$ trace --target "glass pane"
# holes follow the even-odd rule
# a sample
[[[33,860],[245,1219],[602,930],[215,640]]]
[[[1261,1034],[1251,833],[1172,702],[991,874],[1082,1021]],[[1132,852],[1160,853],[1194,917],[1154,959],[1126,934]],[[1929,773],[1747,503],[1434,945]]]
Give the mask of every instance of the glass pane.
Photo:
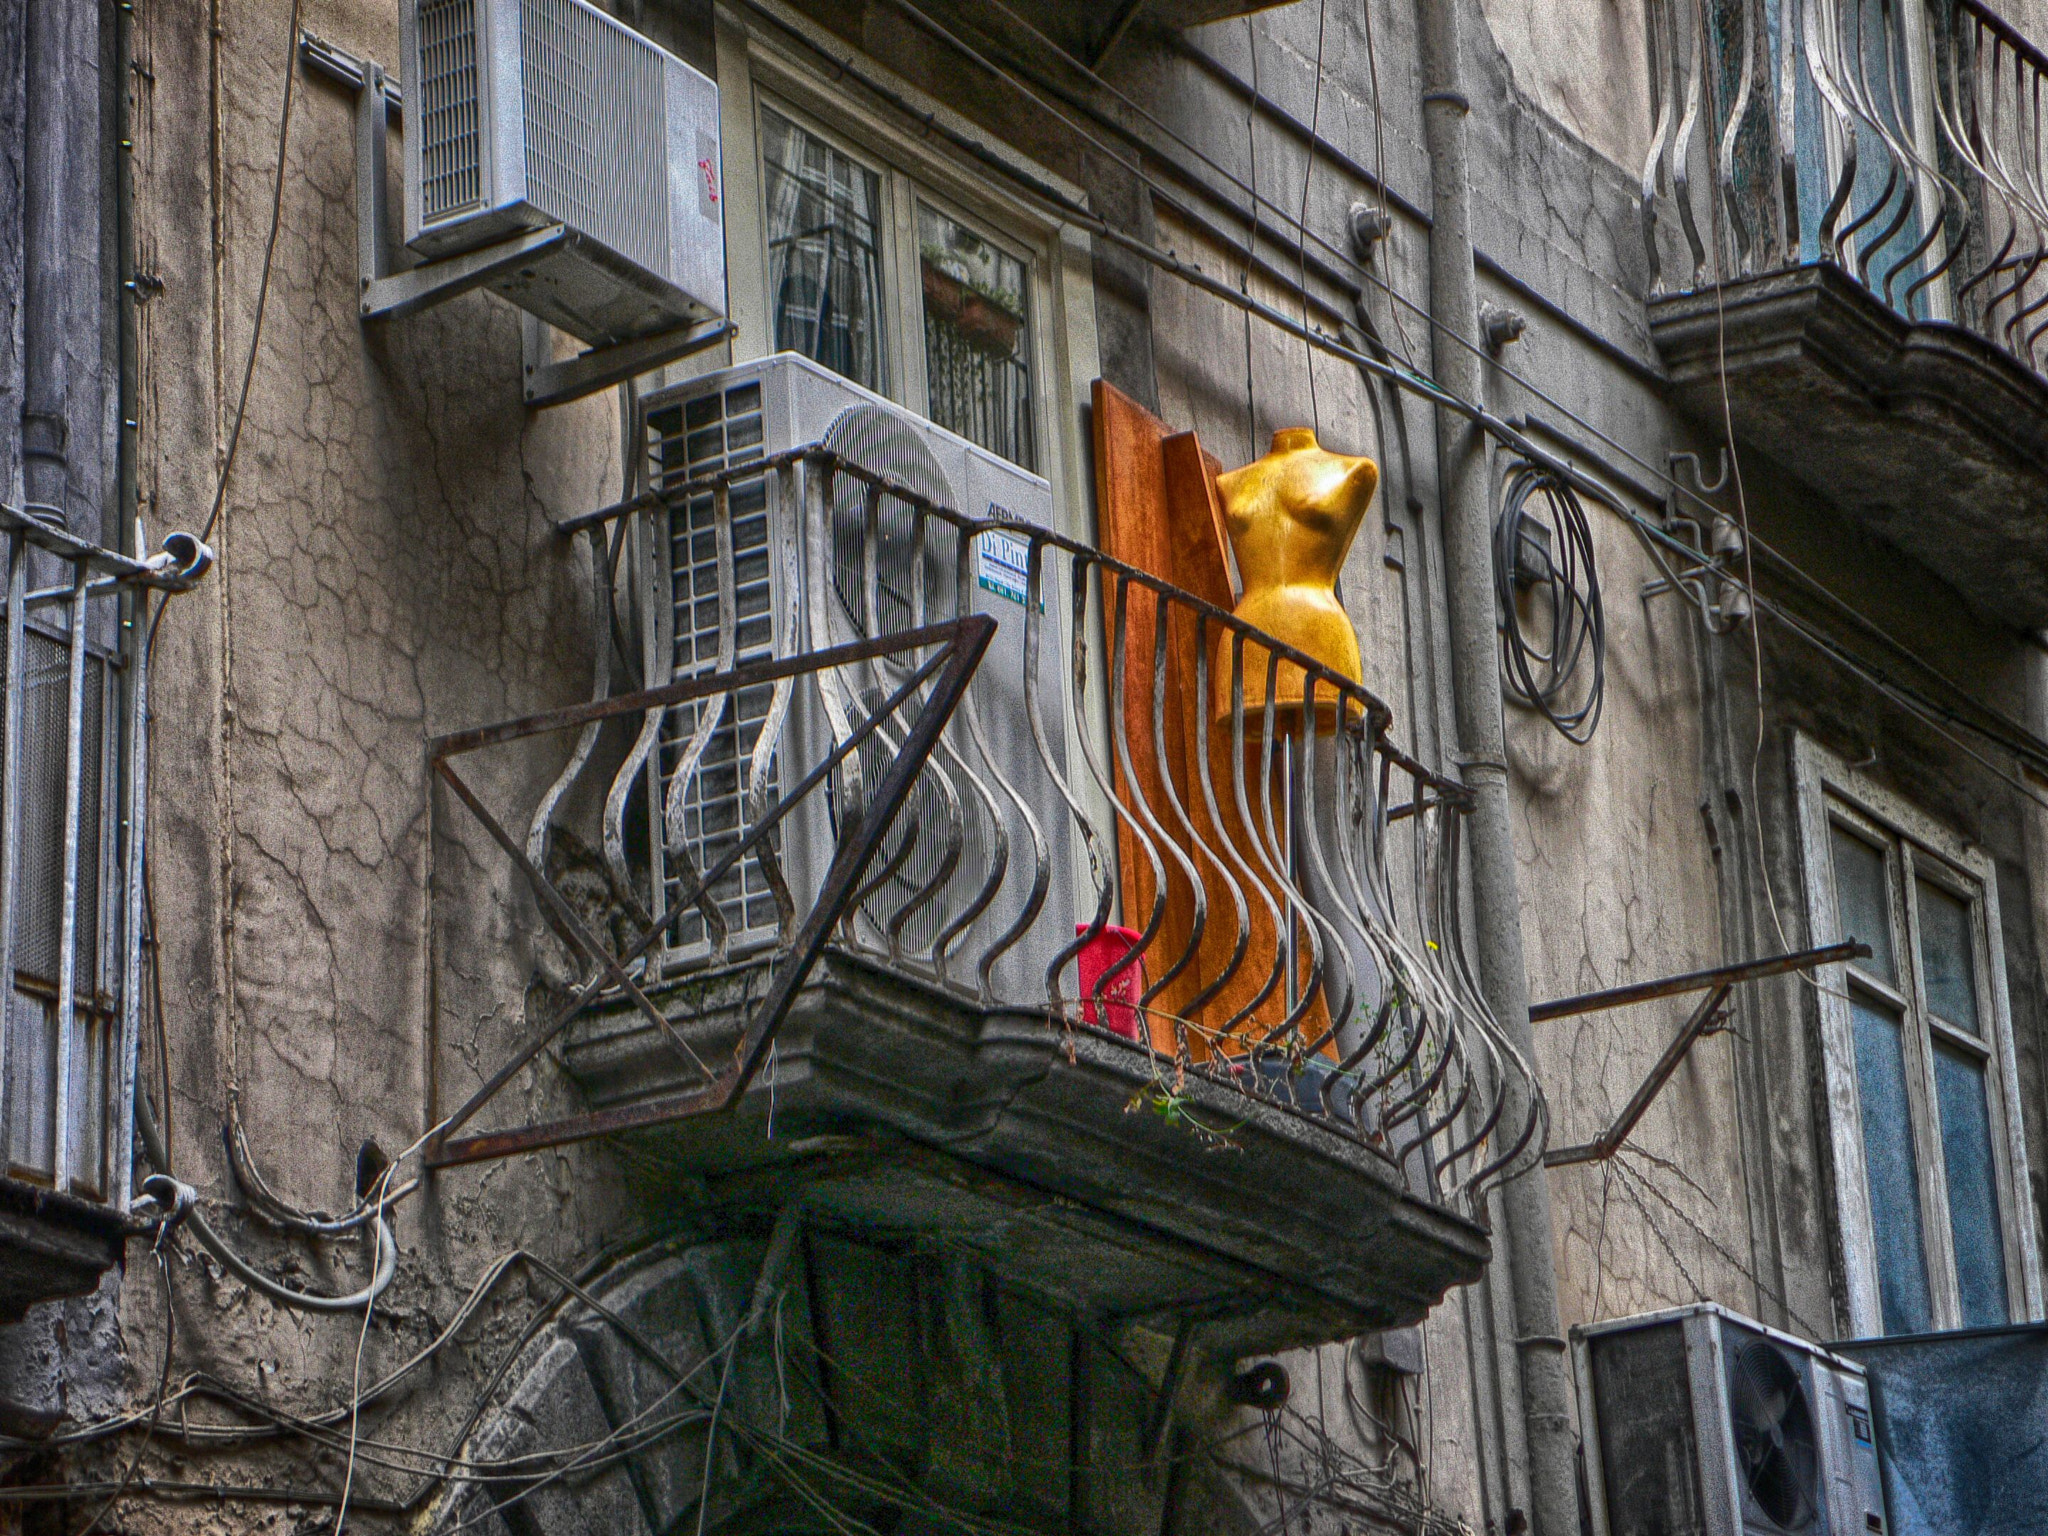
[[[1916,1167],[1899,1021],[1860,998],[1851,999],[1864,1152],[1885,1333],[1892,1334],[1926,1331],[1932,1323]]]
[[[930,419],[1026,469],[1034,468],[1026,265],[946,215],[920,205],[918,227]]]
[[[1835,826],[1832,837],[1840,937],[1857,939],[1871,946],[1872,957],[1852,963],[1889,982],[1895,982],[1896,972],[1893,956],[1883,853],[1861,839]]]
[[[883,389],[882,309],[878,227],[881,196],[880,177],[819,139],[764,107],[761,114],[768,251],[768,282],[776,349],[798,351],[871,390]]]
[[[1922,878],[1916,881],[1922,966],[1925,979],[1928,1008],[1943,1020],[1974,1033],[1980,1033],[1974,984],[1974,963],[1969,904]]]
[[[1966,1326],[1985,1326],[2010,1322],[2001,1226],[1992,1161],[1993,1154],[1983,1064],[1953,1049],[1935,1048],[1935,1073],[1962,1323]]]

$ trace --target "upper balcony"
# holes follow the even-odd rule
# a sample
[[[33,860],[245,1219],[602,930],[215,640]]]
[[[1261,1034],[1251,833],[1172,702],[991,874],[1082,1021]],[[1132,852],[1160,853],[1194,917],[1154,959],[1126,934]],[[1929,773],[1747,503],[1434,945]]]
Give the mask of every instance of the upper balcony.
[[[1726,413],[1736,436],[1955,586],[1994,619],[2031,628],[2048,622],[2048,137],[2041,110],[2048,56],[1977,0],[1811,0],[1766,14],[1761,1],[1672,0],[1655,8],[1660,118],[1643,179],[1642,226],[1652,277],[1651,329],[1683,406],[1719,434]]]
[[[916,453],[836,419],[825,438],[770,452],[732,392],[651,410],[657,489],[584,525],[637,604],[651,688],[440,741],[436,767],[528,879],[562,950],[545,1027],[464,1107],[430,1156],[442,1166],[611,1133],[646,1192],[747,1220],[797,1198],[823,1218],[974,1251],[1028,1287],[1095,1315],[1201,1320],[1207,1343],[1244,1353],[1410,1323],[1486,1261],[1475,1194],[1541,1155],[1542,1098],[1481,1000],[1462,956],[1456,872],[1464,793],[1397,749],[1381,701],[1211,604],[995,504],[975,519],[929,495]],[[589,1111],[501,1131],[476,1128],[491,1095],[554,1051]],[[490,806],[470,778],[506,779],[477,754],[522,754],[525,773],[557,776],[536,802]],[[966,464],[962,498],[982,506],[992,468]],[[1293,709],[1275,701],[1284,669],[1303,680]]]

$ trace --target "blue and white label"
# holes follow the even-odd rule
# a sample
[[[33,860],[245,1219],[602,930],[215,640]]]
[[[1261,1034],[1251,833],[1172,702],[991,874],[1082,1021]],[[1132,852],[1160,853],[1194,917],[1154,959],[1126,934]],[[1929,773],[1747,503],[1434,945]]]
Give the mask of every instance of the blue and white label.
[[[1024,539],[1000,532],[983,532],[977,542],[978,584],[982,589],[1021,605],[1027,603],[1029,546]]]

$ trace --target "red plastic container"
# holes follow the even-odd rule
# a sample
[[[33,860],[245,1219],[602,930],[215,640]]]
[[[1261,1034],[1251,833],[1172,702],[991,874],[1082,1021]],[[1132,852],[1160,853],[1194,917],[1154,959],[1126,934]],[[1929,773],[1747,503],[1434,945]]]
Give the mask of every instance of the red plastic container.
[[[1101,977],[1136,947],[1144,935],[1137,929],[1108,925],[1083,946],[1077,957],[1083,1020],[1091,1025],[1099,1023],[1094,996]],[[1112,977],[1102,989],[1107,1029],[1134,1042],[1141,1038],[1138,1004],[1146,985],[1142,958]],[[1076,923],[1076,937],[1087,933],[1090,923]]]

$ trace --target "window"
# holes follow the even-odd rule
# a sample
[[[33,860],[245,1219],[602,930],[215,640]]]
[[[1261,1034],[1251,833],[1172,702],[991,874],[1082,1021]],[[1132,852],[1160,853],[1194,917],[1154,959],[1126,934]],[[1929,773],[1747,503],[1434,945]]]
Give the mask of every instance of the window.
[[[1026,468],[1035,468],[1027,260],[962,219],[933,205],[923,187],[884,185],[904,178],[872,168],[765,100],[758,107],[765,264],[774,347],[803,353],[868,388],[907,400],[933,421]],[[885,273],[892,247],[907,265],[914,255],[916,300],[902,331],[907,342],[891,373],[887,293],[904,287]],[[883,222],[906,210],[908,215],[885,241]]]
[[[1861,1335],[2000,1324],[2038,1313],[2039,1281],[2017,1121],[1994,884],[1988,859],[1802,739],[1798,759],[1810,919],[1818,942],[1852,937],[1870,946],[1870,956],[1828,970],[1821,988],[1823,1043],[1852,1329]]]
[[[779,350],[798,351],[1072,493],[1081,493],[1080,411],[1063,409],[1096,369],[1087,238],[1008,196],[1001,177],[947,155],[943,141],[852,99],[767,38],[750,34],[728,15],[719,29],[730,305],[740,332],[734,358]],[[997,153],[1008,153],[983,130],[968,130]],[[1019,168],[1049,183],[1059,179],[1019,160]]]

